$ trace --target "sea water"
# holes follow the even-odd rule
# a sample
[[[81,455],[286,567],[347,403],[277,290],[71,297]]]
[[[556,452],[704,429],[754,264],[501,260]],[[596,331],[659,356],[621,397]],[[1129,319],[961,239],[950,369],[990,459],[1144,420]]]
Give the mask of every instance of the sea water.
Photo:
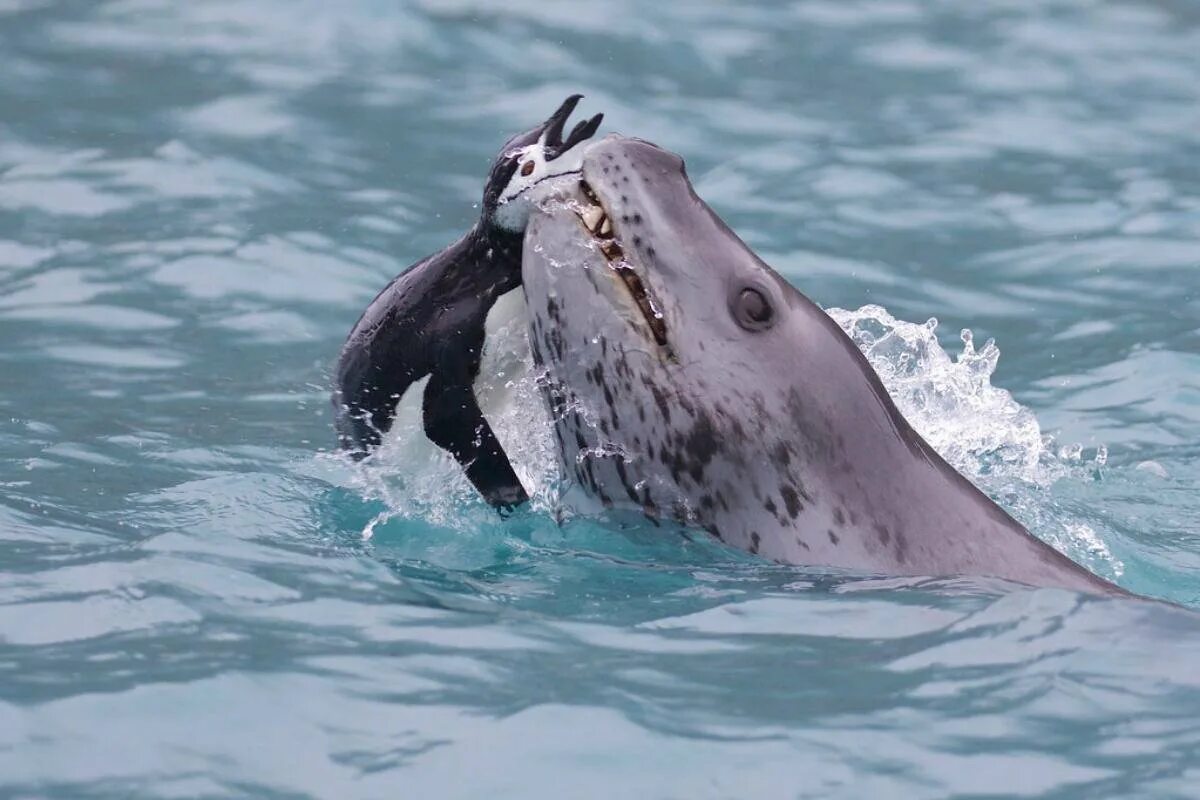
[[[1200,10],[1189,2],[821,0],[745,3],[222,0],[0,1],[0,797],[346,798],[1200,797],[1200,616],[1200,323]],[[328,394],[331,363],[357,315],[396,271],[453,240],[472,223],[490,158],[508,135],[533,125],[576,90],[610,130],[646,137],[683,155],[698,191],[762,257],[833,314],[870,358],[907,417],[950,461],[1041,537],[1105,577],[1170,604],[1094,598],[979,579],[900,579],[776,565],[670,530],[565,517],[554,510],[560,487],[535,402],[496,423],[521,445],[535,502],[505,521],[477,500],[448,458],[395,441],[365,468],[335,454]],[[486,376],[528,401],[537,398],[518,373]]]

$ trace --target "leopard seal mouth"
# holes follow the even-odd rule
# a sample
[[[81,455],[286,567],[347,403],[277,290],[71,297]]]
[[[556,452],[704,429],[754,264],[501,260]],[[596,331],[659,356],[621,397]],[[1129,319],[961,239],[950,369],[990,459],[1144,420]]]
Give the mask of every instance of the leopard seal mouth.
[[[584,202],[573,209],[583,226],[592,237],[611,270],[628,292],[630,298],[640,312],[656,344],[669,352],[669,344],[664,313],[639,273],[637,267],[625,258],[625,251],[621,244],[621,238],[611,216],[586,180],[581,179],[578,186]]]

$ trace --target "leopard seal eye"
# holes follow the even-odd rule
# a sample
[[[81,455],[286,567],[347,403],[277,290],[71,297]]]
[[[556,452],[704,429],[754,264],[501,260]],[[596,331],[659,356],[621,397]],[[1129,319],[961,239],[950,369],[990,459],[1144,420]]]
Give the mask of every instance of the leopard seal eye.
[[[774,323],[775,313],[770,300],[764,292],[754,287],[743,287],[733,300],[732,307],[733,315],[736,321],[742,328],[752,331],[759,331],[767,329]]]

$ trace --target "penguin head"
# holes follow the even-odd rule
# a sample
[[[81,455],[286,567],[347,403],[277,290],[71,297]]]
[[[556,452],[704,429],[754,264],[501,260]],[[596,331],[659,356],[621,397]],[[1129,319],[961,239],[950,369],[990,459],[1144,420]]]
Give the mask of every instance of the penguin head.
[[[577,123],[564,141],[563,128],[582,95],[576,94],[567,98],[547,120],[535,128],[511,138],[504,146],[492,166],[483,196],[483,223],[513,233],[524,231],[531,209],[531,204],[526,192],[537,184],[581,172],[583,149],[575,146],[591,137],[597,130],[603,117],[601,113]]]

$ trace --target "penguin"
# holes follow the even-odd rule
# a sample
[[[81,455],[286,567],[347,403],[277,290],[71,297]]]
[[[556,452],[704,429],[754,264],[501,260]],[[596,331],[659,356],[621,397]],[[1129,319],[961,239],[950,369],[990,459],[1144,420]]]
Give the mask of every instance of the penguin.
[[[528,501],[528,496],[478,403],[475,388],[486,343],[488,314],[509,293],[520,294],[523,235],[532,208],[527,191],[547,181],[579,179],[584,142],[595,134],[604,116],[600,113],[578,123],[564,140],[563,128],[583,95],[569,96],[544,123],[507,141],[493,163],[484,188],[480,218],[466,234],[445,249],[416,262],[393,279],[372,301],[348,335],[337,360],[332,398],[339,446],[357,461],[365,458],[391,428],[397,405],[408,391],[422,391],[421,412],[424,435],[455,458],[482,498],[504,513]]]

